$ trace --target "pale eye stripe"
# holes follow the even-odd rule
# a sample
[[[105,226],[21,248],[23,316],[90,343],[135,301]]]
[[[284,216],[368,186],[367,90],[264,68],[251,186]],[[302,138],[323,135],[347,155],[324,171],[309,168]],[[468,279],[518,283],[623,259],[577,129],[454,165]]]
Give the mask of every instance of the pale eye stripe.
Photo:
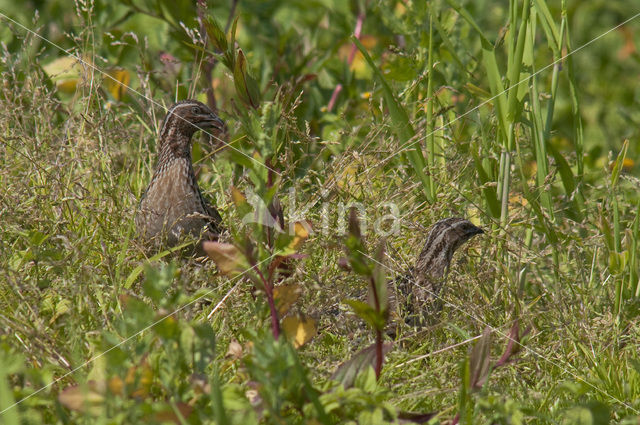
[[[430,233],[428,237],[427,245],[430,245],[428,250],[423,257],[429,259],[427,263],[429,265],[434,257],[434,253],[433,251],[439,248],[442,241],[450,230],[451,226],[442,222],[441,224],[436,226]]]
[[[177,110],[178,109],[184,107],[191,107],[195,105],[195,103],[191,102],[186,102],[184,103],[178,103],[174,105],[168,110],[161,127],[160,133],[159,133],[161,138],[163,137],[165,130],[166,127],[170,119]]]

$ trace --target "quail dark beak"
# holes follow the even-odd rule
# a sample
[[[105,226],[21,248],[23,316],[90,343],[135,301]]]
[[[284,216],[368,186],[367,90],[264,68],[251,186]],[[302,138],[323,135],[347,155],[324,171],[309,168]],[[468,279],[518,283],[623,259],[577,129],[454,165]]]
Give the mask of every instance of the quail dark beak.
[[[200,129],[215,129],[221,132],[225,132],[225,124],[220,118],[215,115],[211,114],[207,119],[202,121],[197,124]]]
[[[469,232],[469,236],[474,236],[479,234],[483,234],[485,233],[483,229],[474,226],[474,229],[470,230]]]

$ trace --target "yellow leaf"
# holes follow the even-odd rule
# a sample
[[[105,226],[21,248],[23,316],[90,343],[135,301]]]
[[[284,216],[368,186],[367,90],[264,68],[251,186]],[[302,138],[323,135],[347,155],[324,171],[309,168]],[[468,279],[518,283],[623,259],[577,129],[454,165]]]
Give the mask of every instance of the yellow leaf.
[[[238,207],[238,206],[246,204],[247,202],[246,198],[243,193],[234,186],[232,186],[231,191],[232,199],[235,205]]]
[[[282,322],[282,327],[286,335],[293,340],[295,348],[298,348],[310,341],[317,333],[316,319],[310,318],[306,318],[302,316],[288,316]]]
[[[79,78],[84,73],[84,69],[77,59],[71,56],[65,56],[56,59],[43,67],[44,71],[55,84],[57,89],[66,93],[72,93],[75,91]]]
[[[216,264],[221,273],[233,276],[237,275],[249,269],[249,265],[245,257],[238,248],[231,244],[208,241],[204,241],[203,244],[203,249]]]
[[[301,291],[300,285],[296,284],[287,284],[283,285],[277,286],[274,289],[274,297],[278,311],[278,315],[282,316],[286,315],[292,305],[296,302],[300,295]]]
[[[512,194],[509,199],[509,204],[515,207],[516,205],[525,206],[529,203],[528,202],[527,199],[521,194],[517,193],[516,194]]]
[[[122,100],[126,92],[128,86],[130,82],[130,73],[125,69],[116,69],[109,72],[109,75],[113,78],[105,78],[104,81],[106,87],[113,97],[117,100]]]
[[[137,382],[139,386],[130,395],[137,398],[142,398],[148,395],[153,378],[153,373],[146,359],[145,358],[139,366],[133,366],[128,369],[127,374],[125,378],[124,383],[131,386]]]
[[[308,222],[303,223],[301,222],[296,222],[294,225],[294,231],[295,235],[293,239],[289,244],[289,248],[294,251],[308,238],[309,234],[307,227],[311,228]]]
[[[108,388],[111,393],[115,395],[123,395],[124,383],[122,380],[119,376],[115,376],[111,378],[110,378],[108,382]]]

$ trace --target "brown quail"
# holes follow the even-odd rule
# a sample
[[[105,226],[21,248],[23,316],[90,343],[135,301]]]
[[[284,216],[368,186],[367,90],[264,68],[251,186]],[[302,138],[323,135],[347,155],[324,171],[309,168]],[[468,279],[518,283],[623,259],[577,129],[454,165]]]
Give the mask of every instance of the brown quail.
[[[475,235],[485,233],[466,219],[458,218],[448,218],[439,221],[431,228],[424,246],[416,262],[415,266],[410,268],[405,275],[396,280],[397,291],[400,299],[395,302],[403,305],[406,310],[406,322],[412,325],[428,322],[441,310],[442,304],[438,298],[445,282],[451,260],[454,253],[461,245]]]
[[[185,237],[200,239],[211,239],[220,233],[221,217],[215,208],[210,205],[202,195],[197,183],[191,159],[191,141],[193,134],[199,130],[215,129],[223,131],[224,122],[204,104],[195,100],[185,100],[175,104],[169,109],[161,127],[158,144],[158,160],[153,177],[140,202],[135,222],[140,240],[151,250],[155,250],[162,246],[175,246]]]

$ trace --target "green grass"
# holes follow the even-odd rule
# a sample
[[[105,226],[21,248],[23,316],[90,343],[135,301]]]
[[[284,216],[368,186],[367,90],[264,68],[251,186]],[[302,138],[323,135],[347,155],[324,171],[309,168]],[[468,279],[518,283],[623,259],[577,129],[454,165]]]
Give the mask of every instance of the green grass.
[[[136,240],[133,219],[140,195],[153,174],[157,128],[164,110],[134,93],[117,94],[98,71],[74,77],[75,89],[67,93],[44,69],[63,53],[1,17],[0,160],[0,411],[26,398],[0,415],[2,423],[371,423],[394,421],[397,411],[438,412],[440,423],[450,423],[459,413],[461,423],[636,423],[640,414],[638,239],[639,235],[638,158],[640,111],[636,85],[640,65],[633,38],[640,24],[632,21],[551,67],[547,66],[637,13],[622,1],[455,2],[258,2],[238,2],[238,43],[248,61],[248,70],[234,70],[232,62],[218,61],[212,74],[216,100],[230,130],[231,147],[215,153],[206,136],[198,136],[194,156],[201,188],[219,207],[233,243],[253,243],[258,262],[273,254],[259,225],[241,226],[242,208],[232,202],[231,185],[267,200],[276,191],[288,217],[295,220],[290,201],[305,213],[315,229],[299,250],[306,255],[285,282],[299,285],[303,293],[289,312],[317,319],[318,336],[296,351],[287,341],[272,341],[267,300],[247,282],[220,275],[212,261],[201,262],[172,253],[150,260]],[[372,373],[362,373],[351,390],[337,389],[329,378],[339,365],[373,342],[373,334],[343,301],[365,296],[368,282],[339,267],[346,237],[335,230],[353,202],[363,205],[369,219],[365,240],[371,251],[382,239],[372,225],[390,211],[380,204],[397,204],[401,231],[386,238],[388,278],[403,272],[416,259],[431,224],[450,215],[469,217],[486,231],[454,255],[440,323],[424,330],[402,328],[377,381]],[[0,11],[109,72],[121,66],[135,89],[163,105],[192,94],[204,99],[209,83],[198,69],[203,54],[178,24],[198,28],[190,2],[90,4],[63,19],[63,0],[44,5],[35,24],[31,5],[20,9],[0,0]],[[473,390],[471,351],[487,325],[493,329],[490,356],[495,364],[507,345],[507,335],[516,319],[526,334],[513,361],[492,371],[482,389]],[[358,15],[364,16],[362,38],[352,71],[346,64]],[[261,94],[238,95],[236,79],[252,77]],[[215,5],[208,13],[224,25],[230,5]],[[326,109],[337,84],[344,85],[331,112]],[[232,287],[233,291],[209,321],[207,316]],[[161,51],[175,56],[174,66],[159,59]],[[267,175],[265,163],[282,173],[279,179]],[[323,231],[324,207],[329,210],[329,231]]]

